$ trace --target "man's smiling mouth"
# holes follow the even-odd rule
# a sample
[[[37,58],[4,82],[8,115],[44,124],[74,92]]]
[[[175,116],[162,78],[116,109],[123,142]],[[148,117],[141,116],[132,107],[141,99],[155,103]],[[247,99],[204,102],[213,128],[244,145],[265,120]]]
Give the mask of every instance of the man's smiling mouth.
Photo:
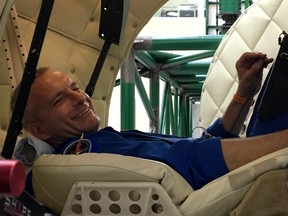
[[[87,108],[78,114],[73,118],[77,119],[75,118],[80,118],[91,110],[90,107],[87,107]]]

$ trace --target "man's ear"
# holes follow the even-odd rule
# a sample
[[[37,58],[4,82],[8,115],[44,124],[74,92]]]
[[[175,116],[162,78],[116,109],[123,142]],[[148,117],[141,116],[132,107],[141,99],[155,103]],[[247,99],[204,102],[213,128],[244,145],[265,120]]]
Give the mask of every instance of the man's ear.
[[[47,140],[47,139],[51,138],[51,135],[46,132],[45,130],[41,129],[41,127],[37,126],[39,125],[35,123],[31,123],[27,125],[27,131],[28,131],[34,136],[39,139],[43,140]]]

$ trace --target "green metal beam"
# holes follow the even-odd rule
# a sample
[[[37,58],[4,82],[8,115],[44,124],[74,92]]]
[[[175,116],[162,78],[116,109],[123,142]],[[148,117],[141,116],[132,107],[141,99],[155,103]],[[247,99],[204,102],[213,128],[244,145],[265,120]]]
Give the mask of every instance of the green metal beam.
[[[179,88],[177,89],[181,90],[181,87],[179,86],[177,81],[173,80],[171,76],[165,71],[160,71],[160,77],[167,83],[171,83],[169,84],[175,88]]]
[[[135,64],[134,53],[132,49],[129,54],[128,59],[123,62],[121,69],[121,83],[120,88],[121,96],[120,94],[121,104],[120,110],[121,112],[121,130],[125,131],[126,130],[131,130],[135,129]]]
[[[188,84],[188,83],[192,85],[196,84],[205,80],[205,77],[202,77],[198,78],[193,74],[191,75],[179,75],[179,76],[177,75],[171,76],[174,80],[178,80],[177,81],[180,85],[183,84]]]
[[[213,56],[215,52],[215,50],[208,50],[210,51],[206,51],[198,53],[193,55],[177,57],[169,60],[168,59],[167,63],[161,66],[161,70],[164,69],[172,67],[183,64],[189,62],[198,60],[208,58]]]
[[[194,61],[188,63],[179,65],[165,69],[165,71],[169,72],[169,74],[174,75],[189,75],[193,74],[206,75],[208,70],[211,63],[210,61],[203,62],[201,61]]]
[[[166,112],[167,112],[167,108],[166,103],[167,105],[168,90],[169,86],[166,81],[165,86],[165,87],[163,91],[162,107],[161,111],[160,124],[160,130],[159,128],[160,133],[163,133],[164,132],[164,128],[162,127],[164,127]]]
[[[139,52],[135,52],[135,59],[139,61],[142,64],[150,70],[157,70],[158,68],[158,67],[155,60],[154,59],[147,51],[143,51]]]
[[[150,120],[150,128],[153,129],[153,132],[158,133],[159,133],[159,111],[160,89],[160,80],[159,71],[152,71],[154,72],[150,72],[149,78],[150,82],[150,86],[149,84],[150,89],[149,93],[150,97],[150,102],[153,110],[156,117],[156,121],[155,122],[151,122]]]
[[[223,37],[223,35],[206,35],[202,36],[187,37],[167,38],[156,38],[142,39],[143,43],[138,43],[133,47],[137,50],[171,50],[169,51],[176,50],[216,50],[220,43]]]
[[[147,114],[150,120],[150,121],[154,122],[158,121],[157,120],[155,113],[154,113],[150,102],[148,97],[144,86],[142,81],[141,77],[137,71],[135,73],[135,80],[137,89],[143,104],[145,108]]]
[[[169,59],[182,56],[182,55],[169,52],[163,51],[150,51],[152,50],[148,51],[148,52],[154,59],[156,61],[160,63],[164,63],[168,61]],[[136,51],[139,52],[144,52],[142,51]]]
[[[175,117],[174,121],[176,126],[175,131],[175,135],[178,135],[178,131],[179,131],[178,127],[179,121],[178,123],[179,119],[179,92],[177,88],[174,88],[174,119]]]

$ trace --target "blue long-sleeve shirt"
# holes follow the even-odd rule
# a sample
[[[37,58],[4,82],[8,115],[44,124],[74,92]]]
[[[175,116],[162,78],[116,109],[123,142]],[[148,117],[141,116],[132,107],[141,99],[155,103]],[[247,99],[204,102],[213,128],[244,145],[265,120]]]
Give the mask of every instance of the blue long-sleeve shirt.
[[[71,154],[79,152],[81,153],[85,152],[106,153],[119,154],[128,156],[132,156],[159,161],[165,163],[173,168],[187,180],[195,190],[199,188],[218,177],[227,173],[228,171],[227,167],[223,158],[220,139],[235,137],[224,129],[220,117],[206,130],[212,137],[208,139],[202,137],[198,139],[187,138],[183,138],[175,136],[149,133],[146,133],[135,130],[123,132],[119,132],[110,127],[104,128],[96,132],[85,133],[81,141],[81,145],[77,147],[77,143],[79,142],[79,138],[68,140],[56,150],[57,153],[66,154]]]

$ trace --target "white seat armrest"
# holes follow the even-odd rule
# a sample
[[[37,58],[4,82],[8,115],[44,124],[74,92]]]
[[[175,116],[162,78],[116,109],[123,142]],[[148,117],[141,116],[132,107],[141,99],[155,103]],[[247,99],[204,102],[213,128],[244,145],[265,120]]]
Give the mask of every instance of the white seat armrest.
[[[134,157],[109,154],[85,153],[87,154],[75,155],[43,155],[38,158],[33,167],[33,186],[36,199],[44,204],[57,214],[61,213],[70,190],[74,183],[84,181],[88,182],[92,181],[137,182],[154,182],[158,183],[166,190],[174,205],[179,206],[193,190],[186,180],[171,168],[165,164],[158,162]]]

